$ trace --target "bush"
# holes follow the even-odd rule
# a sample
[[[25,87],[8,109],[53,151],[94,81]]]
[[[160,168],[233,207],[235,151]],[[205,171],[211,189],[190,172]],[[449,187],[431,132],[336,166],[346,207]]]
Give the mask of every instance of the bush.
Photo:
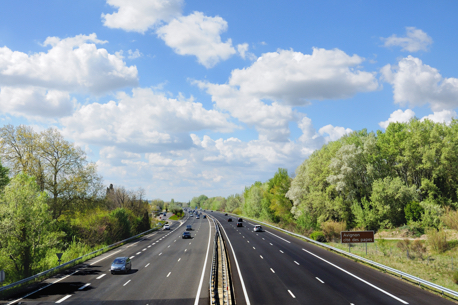
[[[242,214],[242,211],[240,207],[237,208],[232,211],[233,214],[240,215]]]
[[[451,210],[449,209],[451,208],[447,207],[443,216],[442,215],[442,220],[447,227],[451,229],[458,230],[458,211]]]
[[[424,211],[423,207],[421,207],[419,203],[415,201],[412,201],[405,206],[404,210],[406,219],[409,221],[417,221],[421,219],[421,215]]]
[[[427,232],[427,242],[428,246],[430,246],[431,250],[438,253],[441,253],[447,250],[446,232],[442,230],[430,229]]]
[[[321,242],[327,242],[326,238],[323,232],[319,231],[315,231],[310,234],[310,238],[316,241]]]
[[[338,222],[330,220],[325,222],[321,223],[321,229],[327,241],[334,241],[340,239],[340,232],[346,230],[346,226],[345,222]]]
[[[452,276],[453,278],[453,282],[456,284],[458,284],[458,270],[456,272],[455,270]]]

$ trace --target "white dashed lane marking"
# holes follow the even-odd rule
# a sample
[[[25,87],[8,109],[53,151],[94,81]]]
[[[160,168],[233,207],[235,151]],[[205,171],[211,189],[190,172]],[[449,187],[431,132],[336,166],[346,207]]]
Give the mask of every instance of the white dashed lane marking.
[[[271,273],[275,273],[275,272],[271,267],[270,270],[273,272]]]
[[[106,274],[103,274],[98,277],[95,279],[100,279],[104,277]]]
[[[125,286],[130,282],[132,281],[130,280],[126,282],[123,286]]]
[[[315,278],[322,283],[324,283],[324,281],[323,281],[317,277]]]
[[[288,291],[293,298],[296,298],[293,293],[289,290]]]

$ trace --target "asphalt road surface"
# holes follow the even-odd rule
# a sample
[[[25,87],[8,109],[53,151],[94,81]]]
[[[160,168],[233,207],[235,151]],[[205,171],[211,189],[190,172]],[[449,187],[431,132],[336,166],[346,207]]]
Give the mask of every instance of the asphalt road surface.
[[[455,304],[455,303],[391,276],[363,265],[314,245],[269,228],[264,228],[264,232],[253,232],[254,222],[243,220],[243,227],[236,227],[237,219],[233,217],[233,222],[226,221],[230,217],[220,213],[214,212],[209,214],[215,217],[221,223],[228,240],[228,246],[231,256],[232,275],[235,287],[237,304],[352,304],[356,305],[395,304]]]
[[[105,253],[78,266],[78,272],[51,278],[39,285],[45,288],[24,298],[20,295],[8,301],[0,301],[0,304],[140,304],[209,304],[209,280],[210,266],[215,229],[212,220],[186,216],[182,222],[174,221],[170,230],[164,230],[156,231],[136,241]],[[132,263],[132,270],[126,274],[110,274],[110,267],[113,259],[121,256],[131,257]],[[194,228],[191,232],[192,239],[181,239],[182,233],[189,224]],[[51,283],[55,283],[47,287]]]

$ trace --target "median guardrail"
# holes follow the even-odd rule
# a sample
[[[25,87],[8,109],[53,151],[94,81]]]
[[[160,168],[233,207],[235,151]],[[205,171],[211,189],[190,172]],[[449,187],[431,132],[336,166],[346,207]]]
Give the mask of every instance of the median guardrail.
[[[417,284],[421,287],[422,285],[426,288],[439,292],[443,295],[445,294],[455,299],[458,299],[458,292],[425,280],[409,274],[362,257],[340,249],[331,246],[324,243],[319,242],[307,237],[275,226],[267,223],[244,216],[242,217],[248,219],[254,222],[259,223],[271,227],[275,229],[300,238],[328,249],[339,253],[357,260],[361,261],[378,268],[391,273],[398,276],[402,279],[405,279]],[[235,214],[230,213],[230,214],[239,217],[241,216]]]
[[[163,225],[160,223],[158,223],[155,228],[146,231],[113,244],[84,255],[80,257],[74,259],[55,267],[39,273],[30,277],[21,280],[0,288],[0,295],[7,290],[26,284],[39,278],[42,278],[52,274],[61,269],[75,265],[86,258],[97,253],[102,252],[101,254],[124,243],[149,233],[161,227]]]

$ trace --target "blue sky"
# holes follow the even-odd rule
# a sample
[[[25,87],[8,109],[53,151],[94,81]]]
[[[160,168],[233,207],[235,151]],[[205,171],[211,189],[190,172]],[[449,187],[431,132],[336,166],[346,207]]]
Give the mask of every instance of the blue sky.
[[[313,151],[353,130],[383,130],[391,121],[406,121],[414,116],[449,123],[458,106],[458,63],[456,59],[457,1],[287,1],[197,1],[173,0],[127,1],[119,0],[63,1],[59,0],[42,2],[17,0],[3,4],[0,13],[0,120],[1,124],[30,124],[38,131],[51,127],[58,128],[67,138],[83,148],[91,161],[96,162],[105,182],[132,188],[144,187],[148,197],[186,201],[201,194],[211,196],[241,193],[246,185],[271,178],[279,167],[287,168],[291,174]]]

